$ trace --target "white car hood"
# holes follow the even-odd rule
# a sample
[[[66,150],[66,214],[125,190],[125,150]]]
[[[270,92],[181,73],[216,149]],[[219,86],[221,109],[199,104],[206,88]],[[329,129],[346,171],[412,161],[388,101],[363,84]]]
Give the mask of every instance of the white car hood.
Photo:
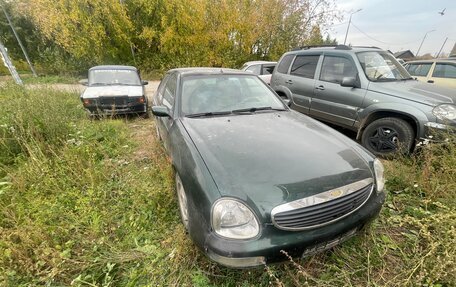
[[[114,86],[105,86],[87,87],[83,93],[81,97],[85,99],[96,98],[106,96],[112,97],[119,96],[130,96],[128,97],[142,96],[144,95],[143,90],[143,86],[118,86],[112,85]]]

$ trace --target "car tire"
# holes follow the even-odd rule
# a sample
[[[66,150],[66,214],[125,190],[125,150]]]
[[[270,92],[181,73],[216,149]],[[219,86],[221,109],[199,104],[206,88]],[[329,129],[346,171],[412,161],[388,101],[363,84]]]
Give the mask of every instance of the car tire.
[[[189,224],[189,220],[188,205],[187,196],[181,179],[178,173],[176,171],[175,181],[177,198],[178,200],[179,208],[180,212],[181,220],[186,230],[187,232],[188,230]]]
[[[399,118],[388,117],[376,120],[369,124],[362,133],[362,145],[375,155],[383,157],[393,156],[399,154],[405,154],[411,151],[414,142],[415,136],[414,130],[410,124],[404,120]]]

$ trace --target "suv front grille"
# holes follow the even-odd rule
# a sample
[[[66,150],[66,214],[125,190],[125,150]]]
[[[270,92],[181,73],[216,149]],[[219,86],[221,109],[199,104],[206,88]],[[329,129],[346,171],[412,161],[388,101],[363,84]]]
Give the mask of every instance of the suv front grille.
[[[278,206],[272,210],[271,215],[273,223],[277,228],[285,230],[302,230],[309,229],[329,224],[345,217],[357,210],[368,200],[373,189],[373,180],[369,178],[335,189],[304,198]]]

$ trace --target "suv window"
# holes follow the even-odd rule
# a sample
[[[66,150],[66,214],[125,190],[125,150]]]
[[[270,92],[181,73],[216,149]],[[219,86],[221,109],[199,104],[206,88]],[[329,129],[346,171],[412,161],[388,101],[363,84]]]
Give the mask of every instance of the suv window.
[[[314,78],[315,72],[320,55],[300,55],[298,56],[297,56],[292,66],[290,73],[291,74],[307,78]]]
[[[413,76],[427,76],[428,73],[432,65],[432,63],[409,63],[407,67],[408,72]]]
[[[331,56],[325,56],[324,58],[322,67],[320,75],[320,80],[329,82],[338,83],[338,84],[342,82],[343,77],[356,77],[356,70],[352,63],[349,59],[343,57]]]
[[[274,69],[275,65],[263,65],[262,75],[263,73],[263,75],[267,75],[272,74]]]
[[[432,75],[433,77],[450,78],[456,78],[456,65],[447,63],[436,63],[436,65]]]
[[[260,74],[261,66],[262,65],[253,65],[251,66],[245,70],[250,72],[254,73],[252,74],[258,75]]]
[[[294,57],[294,55],[287,55],[283,57],[283,58],[280,62],[277,69],[277,72],[286,74],[288,71],[290,65]]]
[[[171,110],[174,104],[174,99],[176,91],[177,83],[177,79],[176,74],[172,74],[168,79],[164,89],[163,100],[163,105],[167,107]]]

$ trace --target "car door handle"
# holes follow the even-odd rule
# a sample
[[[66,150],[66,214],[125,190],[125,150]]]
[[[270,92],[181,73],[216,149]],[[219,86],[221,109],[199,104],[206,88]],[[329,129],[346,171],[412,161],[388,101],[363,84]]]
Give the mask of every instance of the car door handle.
[[[288,80],[284,83],[291,84],[293,84],[293,81],[292,80]]]
[[[324,86],[322,85],[315,87],[315,89],[320,90],[325,90]]]
[[[429,80],[426,82],[430,83],[434,83],[434,80]]]

